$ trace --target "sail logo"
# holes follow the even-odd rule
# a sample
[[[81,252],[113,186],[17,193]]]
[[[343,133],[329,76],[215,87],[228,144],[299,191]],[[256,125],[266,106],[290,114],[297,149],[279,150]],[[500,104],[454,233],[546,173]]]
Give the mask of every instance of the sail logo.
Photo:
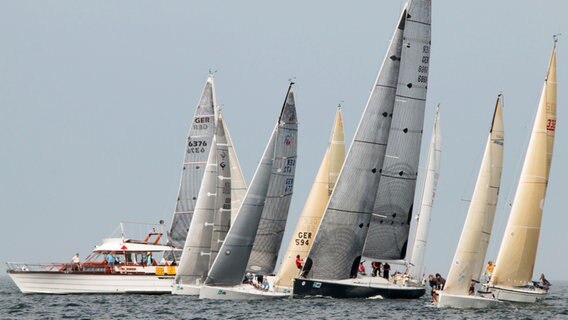
[[[294,141],[294,137],[291,135],[287,135],[284,140],[284,144],[288,146],[293,145]]]

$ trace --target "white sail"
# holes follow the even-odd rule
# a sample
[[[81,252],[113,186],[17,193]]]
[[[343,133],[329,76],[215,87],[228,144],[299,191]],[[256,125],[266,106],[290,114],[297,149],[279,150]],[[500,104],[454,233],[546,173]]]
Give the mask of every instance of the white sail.
[[[281,174],[273,169],[275,155],[286,153],[286,149],[295,148],[296,140],[285,139],[291,132],[297,132],[297,121],[293,90],[290,84],[282,111],[262,158],[245,196],[234,223],[231,227],[212,266],[204,284],[211,286],[233,286],[241,283],[250,256],[268,191],[271,178]],[[289,185],[272,187],[279,189],[285,189]]]
[[[444,290],[446,294],[467,296],[472,279],[478,279],[480,271],[477,267],[485,258],[486,247],[482,248],[488,242],[495,212],[500,185],[502,168],[504,137],[502,115],[502,100],[500,95],[496,104],[491,127],[479,173],[467,215],[453,261],[450,268]],[[485,233],[488,228],[489,234]]]
[[[210,150],[213,137],[215,133],[215,103],[216,105],[213,77],[210,75],[207,80],[195,112],[189,132],[186,145],[178,195],[174,214],[171,227],[168,233],[168,240],[170,244],[177,248],[183,248],[192,218]]]
[[[431,30],[430,26],[431,16],[431,1],[410,1],[403,36],[402,54],[390,129],[384,160],[379,173],[381,175],[369,230],[367,236],[363,256],[383,260],[405,259],[410,227],[416,181],[418,173],[420,149],[422,137],[429,66]]]
[[[225,133],[227,141],[229,153],[229,157],[231,166],[231,223],[233,223],[237,213],[241,205],[243,200],[246,193],[247,187],[246,183],[237,155],[228,127],[226,122],[224,122],[225,128]]]
[[[341,111],[338,107],[332,132],[328,146],[314,182],[296,226],[289,243],[288,248],[282,260],[281,265],[274,282],[274,286],[285,287],[292,287],[292,279],[298,275],[299,271],[295,263],[297,254],[303,259],[305,259],[312,245],[315,234],[319,225],[330,195],[335,183],[345,157],[345,147],[343,125]]]
[[[428,154],[427,169],[421,200],[420,209],[416,217],[417,223],[416,231],[408,275],[421,281],[424,269],[423,265],[425,254],[433,205],[436,193],[440,169],[441,147],[441,136],[439,118],[440,118],[438,106],[436,113]]]
[[[556,99],[557,95],[556,62],[556,42],[555,42],[548,68],[532,131],[515,197],[496,262],[496,266],[490,282],[496,286],[507,286],[511,287],[528,285],[532,278],[541,226],[542,217],[552,157],[556,125]]]
[[[230,166],[226,141],[221,117],[219,117],[215,136],[214,136],[199,194],[180,261],[175,280],[176,284],[187,284],[198,285],[202,283],[208,273],[212,251],[212,239],[217,240],[224,237],[223,231],[227,232],[230,219]],[[225,220],[224,226],[219,222]]]

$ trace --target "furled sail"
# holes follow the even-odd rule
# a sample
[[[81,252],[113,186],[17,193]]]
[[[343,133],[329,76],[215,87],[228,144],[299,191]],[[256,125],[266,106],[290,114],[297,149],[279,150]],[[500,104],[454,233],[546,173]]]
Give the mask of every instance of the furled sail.
[[[304,274],[308,277],[320,279],[346,279],[356,274],[369,225],[380,177],[379,171],[382,166],[392,115],[401,58],[401,50],[407,13],[405,6],[367,103],[341,171],[326,208],[309,254],[304,266]]]
[[[275,155],[286,154],[286,149],[295,148],[296,140],[285,139],[292,132],[296,132],[297,122],[293,90],[291,83],[280,116],[265,150],[261,161],[250,184],[236,218],[227,235],[205,281],[205,285],[215,285],[230,286],[240,284],[242,280],[252,249],[263,210],[271,178],[282,173],[273,171]]]
[[[345,147],[343,125],[342,117],[340,108],[338,108],[335,119],[330,139],[329,144],[306,202],[290,241],[274,283],[275,286],[292,287],[292,279],[298,275],[299,271],[295,263],[297,254],[303,259],[305,259],[312,245],[314,237],[318,227],[341,168],[345,157]]]
[[[399,74],[396,89],[396,94],[387,146],[383,164],[379,172],[381,176],[363,256],[384,260],[404,259],[406,255],[418,168],[426,99],[430,52],[431,36],[431,1],[427,0],[409,2],[408,11],[403,34],[403,40]]]
[[[255,240],[246,270],[249,271],[272,274],[274,271],[284,232],[289,211],[290,204],[293,191],[297,154],[297,123],[295,119],[296,115],[291,113],[284,116],[283,120],[287,125],[279,128],[279,134],[275,145],[283,147],[276,147],[274,155],[272,173],[265,202],[264,207],[258,227]],[[291,90],[285,103],[295,105],[293,92]]]
[[[446,294],[461,295],[468,295],[469,289],[472,279],[478,280],[480,273],[479,264],[483,263],[493,223],[500,186],[503,158],[504,133],[503,129],[502,104],[501,96],[499,96],[496,104],[491,127],[479,173],[467,215],[453,260],[448,275],[444,290]]]
[[[523,286],[529,283],[532,278],[540,232],[543,211],[553,151],[556,123],[557,80],[556,75],[556,41],[551,56],[531,136],[515,197],[496,262],[496,266],[491,279],[492,285],[517,286]]]
[[[420,208],[416,218],[417,224],[409,270],[409,275],[417,279],[422,280],[423,266],[424,258],[426,249],[432,210],[436,193],[440,169],[441,147],[441,138],[439,107],[437,107],[436,114],[428,154],[426,176],[424,180],[424,187],[422,192]]]
[[[212,254],[212,239],[217,241],[221,235],[224,239],[223,229],[226,234],[230,218],[230,166],[226,141],[221,117],[219,117],[215,135],[212,141],[212,146],[205,169],[204,175],[193,215],[176,275],[176,284],[200,284],[205,278],[209,269],[210,261]],[[220,225],[220,221],[224,221],[226,225]]]
[[[193,118],[186,145],[178,197],[170,231],[168,233],[168,238],[169,244],[177,248],[183,248],[195,207],[211,146],[213,137],[215,133],[215,103],[216,105],[213,77],[210,75],[207,80],[198,105]]]

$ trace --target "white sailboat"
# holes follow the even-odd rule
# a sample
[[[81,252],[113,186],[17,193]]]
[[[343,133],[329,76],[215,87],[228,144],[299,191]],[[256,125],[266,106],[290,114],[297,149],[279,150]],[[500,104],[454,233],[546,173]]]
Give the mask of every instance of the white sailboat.
[[[261,161],[251,182],[233,225],[232,225],[208,274],[204,285],[200,290],[200,298],[209,299],[256,299],[279,298],[285,297],[289,294],[263,290],[256,287],[251,284],[243,284],[243,278],[257,234],[257,230],[263,213],[267,194],[279,189],[284,197],[293,192],[293,177],[276,179],[284,173],[294,172],[297,157],[288,155],[295,155],[297,148],[297,122],[293,88],[293,83],[291,83],[281,112],[271,137],[266,147]],[[278,181],[278,185],[270,182],[273,180]]]
[[[340,298],[381,296],[385,298],[418,298],[426,292],[424,288],[398,285],[378,277],[357,278],[358,269],[365,246],[365,256],[393,256],[404,259],[416,179],[426,97],[430,48],[431,0],[411,0],[406,3],[364,112],[335,187],[331,196],[303,270],[304,278],[295,278],[293,291],[295,297],[308,296],[327,296]],[[378,217],[386,209],[388,216]],[[381,233],[383,223],[389,229]],[[398,186],[403,186],[403,192],[399,191]],[[396,193],[400,197],[390,197]]]
[[[556,125],[556,100],[557,96],[556,59],[556,36],[554,44],[529,144],[527,150],[517,190],[496,262],[496,266],[489,283],[488,288],[498,300],[532,303],[543,300],[549,290],[534,285],[532,281],[544,205],[553,151]]]
[[[437,307],[476,308],[483,308],[495,305],[499,302],[493,298],[486,298],[469,292],[473,281],[479,282],[481,271],[479,267],[484,260],[494,219],[501,179],[503,156],[503,150],[504,138],[501,95],[498,96],[491,127],[478,177],[466,219],[463,227],[462,232],[448,276],[443,291],[438,291]]]
[[[435,119],[428,154],[426,176],[424,180],[424,185],[421,198],[420,210],[416,216],[417,224],[412,253],[407,274],[405,275],[410,279],[414,279],[416,283],[421,284],[423,280],[423,275],[424,267],[423,265],[425,254],[433,205],[436,193],[440,169],[441,147],[441,140],[439,106],[436,111]]]
[[[296,265],[296,256],[299,255],[303,260],[307,255],[312,245],[315,234],[319,225],[330,195],[334,187],[345,158],[345,146],[343,124],[341,109],[338,108],[334,122],[329,144],[306,202],[295,229],[290,240],[287,250],[282,260],[280,268],[274,280],[274,287],[276,291],[291,292],[293,284],[293,278],[299,276],[299,271]]]
[[[231,189],[230,160],[227,141],[225,134],[222,116],[219,115],[216,128],[216,133],[212,141],[212,147],[210,152],[195,209],[181,257],[174,284],[171,294],[190,295],[199,295],[200,288],[207,275],[208,270],[218,251],[220,246],[228,231],[231,218]]]

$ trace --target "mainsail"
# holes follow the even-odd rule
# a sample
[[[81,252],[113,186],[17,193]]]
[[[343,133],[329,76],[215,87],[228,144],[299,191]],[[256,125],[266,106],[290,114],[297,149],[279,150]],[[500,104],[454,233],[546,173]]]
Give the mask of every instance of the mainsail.
[[[472,279],[478,281],[481,271],[477,266],[484,261],[495,213],[500,185],[502,171],[504,138],[501,95],[499,96],[496,104],[491,127],[479,173],[467,215],[453,261],[450,268],[444,290],[446,294],[461,295],[468,295],[469,289]]]
[[[392,118],[384,162],[379,172],[381,176],[363,256],[384,260],[404,259],[406,255],[418,168],[424,118],[430,54],[431,30],[431,1],[410,1],[404,29],[401,59]]]
[[[312,245],[315,234],[319,225],[330,195],[334,187],[345,157],[345,147],[343,125],[342,117],[340,108],[338,108],[335,119],[329,144],[306,202],[290,241],[274,283],[275,286],[292,287],[292,279],[298,275],[299,271],[295,263],[296,256],[300,255],[302,259],[305,259]]]
[[[405,6],[367,103],[334,189],[331,195],[308,257],[305,262],[304,273],[309,277],[320,279],[345,279],[356,275],[373,208],[380,177],[379,171],[382,166],[392,115],[400,65],[403,36],[407,14],[407,7]]]
[[[272,172],[264,207],[258,227],[255,240],[246,270],[249,271],[273,274],[286,224],[293,190],[297,155],[297,123],[295,117],[295,113],[284,115],[283,120],[287,126],[280,127],[276,143],[277,147],[274,154]],[[295,105],[294,96],[292,91],[290,91],[287,98],[286,103],[290,105]]]
[[[286,149],[296,148],[296,140],[285,139],[292,132],[296,133],[297,122],[292,83],[289,88],[280,116],[265,150],[261,161],[255,173],[236,218],[227,235],[220,249],[220,253],[213,263],[205,282],[206,285],[215,285],[230,286],[240,284],[242,280],[252,249],[263,210],[271,178],[282,173],[273,171],[275,155],[286,154]]]
[[[557,96],[556,59],[556,39],[549,64],[532,132],[514,201],[496,262],[496,266],[491,279],[492,285],[517,286],[523,286],[529,283],[532,278],[540,232],[543,211],[553,151],[556,125],[556,100]]]
[[[409,270],[409,275],[422,281],[423,265],[426,248],[433,205],[436,192],[440,169],[441,145],[441,138],[439,118],[440,118],[438,106],[436,113],[429,149],[427,163],[427,170],[422,193],[420,209],[416,218],[417,224]]]
[[[215,133],[215,97],[213,77],[210,75],[207,80],[194,116],[187,140],[177,201],[170,231],[168,233],[168,238],[169,244],[177,248],[183,248],[195,207],[196,202],[205,170],[205,166],[211,149],[212,140]]]
[[[175,279],[177,284],[200,284],[205,278],[209,269],[210,258],[214,258],[213,246],[218,240],[222,240],[228,229],[230,218],[230,184],[231,180],[230,173],[230,166],[227,145],[221,116],[219,117],[215,135],[212,142],[212,146],[205,169],[204,175],[193,215]]]

